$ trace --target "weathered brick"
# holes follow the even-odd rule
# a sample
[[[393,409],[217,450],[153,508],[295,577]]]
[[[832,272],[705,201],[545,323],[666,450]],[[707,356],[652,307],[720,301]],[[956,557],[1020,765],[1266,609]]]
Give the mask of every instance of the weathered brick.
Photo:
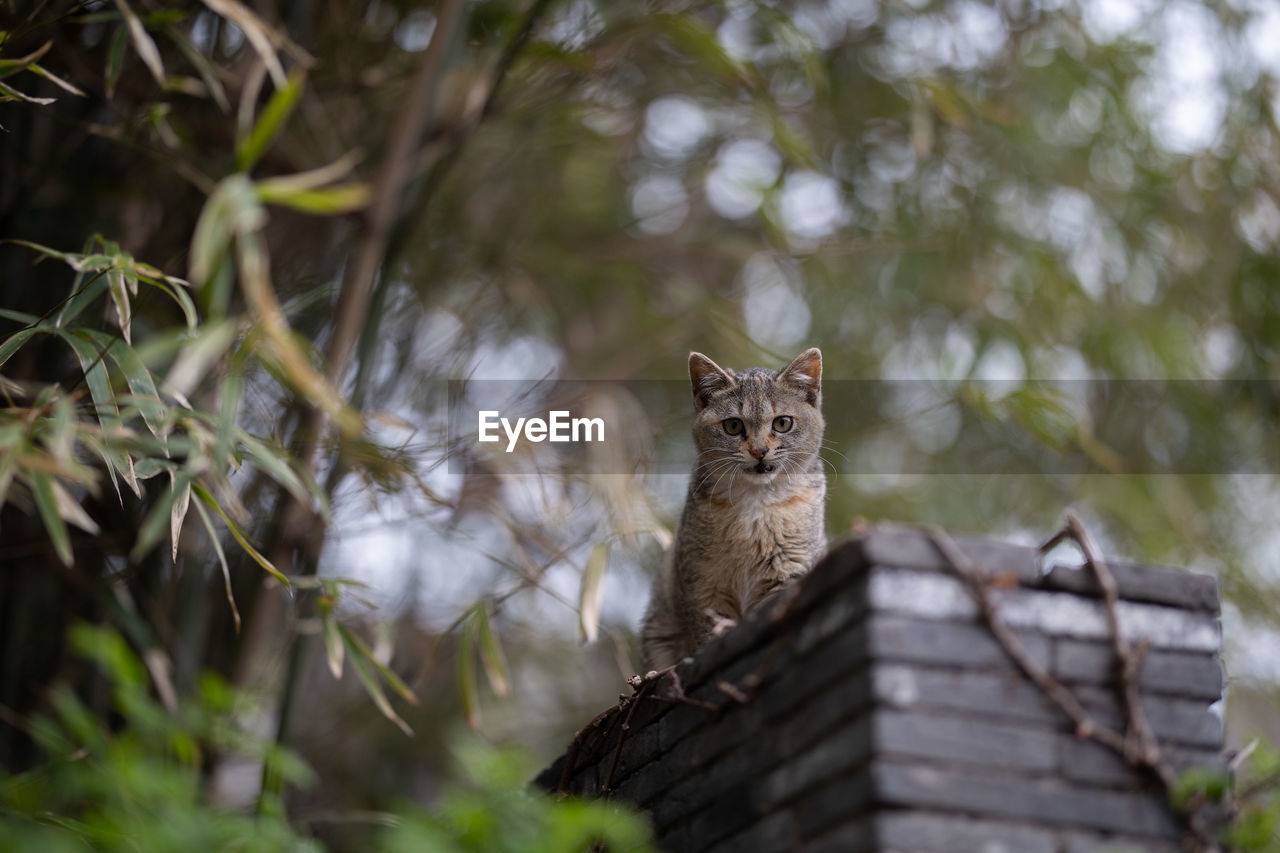
[[[950,571],[949,563],[921,528],[886,525],[880,525],[869,532],[860,542],[863,558],[867,564],[874,565],[925,569],[937,571]],[[1035,549],[1029,547],[961,535],[952,537],[955,544],[975,567],[989,574],[1013,575],[1025,582],[1033,582],[1038,579],[1039,569]]]
[[[868,582],[869,605],[873,610],[897,613],[925,619],[972,621],[977,620],[977,607],[964,582],[956,576],[877,566],[871,570]],[[1052,635],[1085,639],[1109,639],[1110,627],[1102,601],[1064,592],[1018,589],[993,589],[988,592],[1002,621],[1013,628],[1029,629]],[[1157,648],[1214,652],[1220,645],[1219,625],[1215,614],[1189,611],[1153,604],[1122,601],[1117,604],[1117,620],[1124,636],[1135,643],[1145,640]]]
[[[806,853],[869,853],[876,850],[874,831],[870,817],[864,816],[841,825],[814,839],[806,841],[803,848]]]
[[[767,747],[776,750],[784,757],[794,755],[847,724],[850,720],[870,713],[870,694],[865,672],[857,672],[839,680],[829,682],[822,691],[802,703],[791,706],[790,715],[776,719],[772,724],[772,736]]]
[[[811,787],[837,774],[857,767],[866,761],[871,751],[871,720],[864,715],[831,734],[809,749],[787,760],[780,766],[760,779],[756,786],[757,799],[763,809],[767,809],[805,793]]]
[[[1209,575],[1193,573],[1174,568],[1149,566],[1124,562],[1109,562],[1108,567],[1115,578],[1119,595],[1125,600],[1142,601],[1168,605],[1182,609],[1216,613],[1220,607],[1217,579]],[[1100,596],[1100,590],[1092,573],[1084,568],[1053,565],[1042,580],[1043,586],[1069,592]]]
[[[895,812],[891,811],[877,815],[873,823],[877,849],[911,850],[920,853],[955,853],[962,850],[986,853],[1056,853],[1057,841],[1053,832],[1042,828],[1021,824],[911,811]]]
[[[1049,779],[1021,778],[1004,772],[991,774],[930,765],[883,761],[874,763],[872,769],[878,799],[886,805],[903,808],[937,809],[967,812],[975,815],[1021,819],[1049,826],[1068,826],[1170,838],[1178,836],[1178,826],[1159,795],[1085,789]]]
[[[826,690],[832,685],[838,685],[842,699],[852,702],[855,698],[850,691],[859,691],[869,696],[865,677],[858,675],[867,656],[865,629],[854,627],[800,659],[788,661],[779,677],[755,700],[761,705],[767,719],[777,719],[809,704],[812,697]]]
[[[1030,772],[1051,772],[1057,764],[1057,734],[1051,730],[965,719],[947,715],[877,710],[872,717],[873,748],[877,757],[888,756],[970,765],[982,765],[995,769],[1009,769]]]
[[[957,534],[952,540],[974,566],[989,575],[1016,577],[1023,586],[1098,596],[1099,592],[1091,573],[1057,564],[1042,575],[1039,556],[1036,548]],[[1108,560],[1107,565],[1113,576],[1121,599],[1170,605],[1182,609],[1216,613],[1220,605],[1216,578],[1169,567],[1142,565],[1124,561]],[[847,544],[862,552],[849,561],[870,565],[890,566],[948,572],[953,570],[921,529],[909,527],[884,525],[873,529],[862,540],[853,540]]]
[[[986,718],[1052,723],[1065,722],[1067,718],[1040,690],[1017,671],[1011,670],[990,673],[970,670],[943,669],[916,665],[887,663],[872,666],[871,679],[875,700],[890,707],[904,709],[937,710]]]
[[[754,781],[750,779],[739,779],[731,783],[718,787],[716,795],[709,803],[689,820],[687,829],[689,849],[702,851],[755,821],[763,814],[754,803]]]
[[[1159,739],[1189,746],[1216,747],[1222,743],[1222,721],[1205,700],[1150,696],[1143,694],[1142,707],[1153,732]],[[1113,689],[1077,685],[1075,694],[1089,711],[1101,722],[1114,728],[1120,728],[1128,721],[1119,698]]]
[[[1133,787],[1139,779],[1137,772],[1122,758],[1109,749],[1093,741],[1076,739],[1064,734],[1059,736],[1059,771],[1062,778],[1097,786],[1120,787]],[[1162,759],[1177,772],[1195,767],[1218,768],[1223,766],[1224,760],[1218,751],[1211,749],[1191,749],[1166,746],[1162,748]]]
[[[858,629],[867,635],[867,653],[877,661],[894,662],[901,661],[987,670],[1014,670],[1013,663],[985,626],[958,622],[940,622],[877,614],[868,618]],[[1050,666],[1051,650],[1050,640],[1042,634],[1014,631],[1015,636],[1030,659],[1045,669]]]
[[[798,835],[793,814],[789,811],[781,811],[764,818],[750,825],[736,834],[716,844],[708,853],[742,853],[742,851],[782,851],[794,849],[798,841]]]
[[[1214,701],[1221,696],[1223,685],[1222,670],[1215,653],[1195,653],[1154,650],[1145,655],[1139,677],[1139,685],[1145,691]],[[1053,673],[1065,681],[1098,684],[1114,683],[1116,677],[1116,660],[1113,648],[1109,643],[1072,640],[1059,640],[1056,645],[1053,664]]]
[[[796,814],[800,834],[807,839],[824,833],[836,826],[853,821],[866,812],[872,801],[874,789],[869,772],[863,767],[856,771],[831,780],[803,795],[788,807]]]
[[[1060,832],[1059,853],[1180,853],[1185,849],[1179,841],[1129,837],[1122,835],[1076,832]]]

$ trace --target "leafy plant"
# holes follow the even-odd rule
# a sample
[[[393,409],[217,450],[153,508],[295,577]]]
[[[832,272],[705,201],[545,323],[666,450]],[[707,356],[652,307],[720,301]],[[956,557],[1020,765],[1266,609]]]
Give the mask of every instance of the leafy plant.
[[[648,825],[624,805],[569,799],[557,800],[529,786],[532,770],[525,755],[516,749],[497,749],[469,736],[454,741],[454,755],[461,772],[432,812],[408,812],[400,825],[384,834],[379,848],[386,853],[623,853],[650,853],[654,850]]]
[[[245,711],[245,697],[236,695],[218,676],[206,673],[196,694],[169,707],[154,699],[147,668],[120,635],[108,629],[79,624],[69,638],[80,656],[94,662],[111,689],[111,707],[121,723],[114,727],[88,707],[66,686],[57,686],[51,695],[52,715],[33,720],[28,729],[48,758],[33,770],[0,780],[0,850],[122,850],[240,849],[253,851],[316,850],[319,846],[299,834],[273,809],[254,816],[210,804],[205,774],[211,756],[251,758],[298,786],[312,781],[311,771],[292,753],[243,729],[234,720]]]

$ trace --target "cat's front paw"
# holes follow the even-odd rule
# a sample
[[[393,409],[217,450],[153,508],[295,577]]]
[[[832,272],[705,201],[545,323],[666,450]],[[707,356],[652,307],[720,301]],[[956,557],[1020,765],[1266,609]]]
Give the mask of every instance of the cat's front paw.
[[[711,621],[711,625],[710,632],[712,637],[717,637],[725,633],[737,625],[737,620],[708,608],[705,612]]]

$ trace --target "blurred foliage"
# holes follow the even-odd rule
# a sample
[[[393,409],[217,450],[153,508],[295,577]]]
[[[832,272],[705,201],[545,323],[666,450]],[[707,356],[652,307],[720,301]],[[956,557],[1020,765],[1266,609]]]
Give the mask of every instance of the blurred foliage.
[[[83,625],[74,628],[71,641],[78,653],[96,663],[110,689],[118,723],[109,725],[86,708],[69,689],[61,688],[51,697],[55,715],[33,719],[31,734],[43,746],[49,761],[28,773],[0,777],[0,850],[209,850],[288,851],[321,850],[323,846],[297,832],[283,816],[278,803],[262,801],[255,816],[210,806],[206,772],[213,756],[249,758],[293,785],[310,786],[315,776],[291,751],[235,727],[232,712],[246,701],[215,674],[203,675],[198,697],[170,709],[151,696],[146,667],[116,632]],[[399,813],[363,816],[377,831],[378,850],[435,853],[597,853],[650,850],[648,826],[621,806],[567,799],[556,800],[527,786],[533,768],[520,750],[498,750],[476,739],[458,739],[454,748],[463,772],[433,812],[407,803]]]
[[[209,807],[201,772],[212,755],[242,755],[256,759],[295,784],[312,782],[310,771],[291,753],[235,727],[231,717],[237,698],[222,679],[210,673],[202,678],[198,696],[169,709],[152,697],[146,667],[119,635],[109,630],[79,625],[70,640],[78,653],[96,663],[111,691],[111,707],[121,720],[117,726],[96,715],[64,685],[50,696],[55,715],[33,719],[30,731],[48,757],[47,762],[25,773],[0,779],[0,844],[6,850],[123,850],[238,849],[268,851],[319,849],[297,833],[274,811],[257,817]]]
[[[540,791],[529,789],[529,780],[537,770],[519,750],[497,750],[471,738],[461,738],[455,746],[455,756],[463,771],[457,787],[441,797],[437,812],[409,817],[382,841],[382,849],[392,853],[552,853],[605,853],[621,851],[653,852],[649,827],[624,807],[600,801],[585,801],[568,798],[557,800]]]
[[[208,670],[260,699],[255,724],[319,769],[317,788],[299,793],[268,773],[266,794],[335,810],[382,810],[395,797],[440,798],[455,720],[552,755],[634,668],[633,625],[679,510],[684,480],[639,465],[682,409],[658,410],[620,384],[591,397],[592,412],[631,427],[638,445],[590,462],[630,474],[590,478],[579,459],[480,453],[449,438],[446,379],[682,379],[691,348],[730,366],[780,365],[808,344],[823,347],[829,412],[830,533],[840,535],[855,517],[922,521],[1028,540],[1054,529],[1068,504],[1104,533],[1107,551],[1211,571],[1221,578],[1233,714],[1251,702],[1250,685],[1279,679],[1276,388],[1280,343],[1280,139],[1274,16],[1262,3],[1189,1],[1132,7],[1095,0],[695,2],[230,2],[226,0],[0,3],[0,399],[0,706],[10,721],[63,718],[73,696],[110,740],[136,736],[62,639],[76,622],[115,626],[170,685],[176,707],[199,706]],[[46,764],[48,747],[13,725],[0,732],[0,762],[15,773]],[[1174,380],[1249,380],[1171,407]],[[411,830],[470,849],[449,809]],[[1116,398],[1109,380],[1151,380],[1156,404]],[[366,849],[331,825],[309,830],[322,841]],[[210,762],[211,783],[242,780]],[[1034,380],[1079,380],[1082,394]],[[863,380],[902,380],[862,396]],[[526,827],[558,821],[533,807]],[[1249,723],[1276,727],[1272,709]]]

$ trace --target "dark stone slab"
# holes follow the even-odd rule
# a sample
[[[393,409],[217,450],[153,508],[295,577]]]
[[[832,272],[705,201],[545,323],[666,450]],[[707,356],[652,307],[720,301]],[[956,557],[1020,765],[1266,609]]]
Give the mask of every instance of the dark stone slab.
[[[1165,697],[1155,697],[1143,695],[1142,707],[1153,732],[1161,741],[1198,747],[1216,748],[1221,744],[1223,735],[1221,718],[1210,709],[1208,700]],[[1113,689],[1088,686],[1076,686],[1073,691],[1087,709],[1100,723],[1118,729],[1127,722],[1127,715],[1124,711],[1120,699]]]
[[[1163,604],[1187,610],[1216,613],[1220,606],[1217,579],[1211,575],[1190,572],[1174,568],[1150,566],[1123,561],[1113,562],[1107,564],[1116,581],[1119,595],[1126,600]],[[1102,593],[1091,572],[1083,567],[1053,565],[1039,585],[1048,588],[1099,597]]]
[[[1180,843],[1172,840],[1158,840],[1121,835],[1078,832],[1061,832],[1060,837],[1059,853],[1182,853],[1185,849]]]
[[[798,835],[793,814],[789,810],[775,813],[756,822],[732,836],[718,843],[710,849],[709,853],[742,853],[742,851],[778,851],[793,850],[798,842]]]
[[[671,769],[656,759],[619,782],[616,791],[618,796],[630,802],[645,806],[652,804],[663,793],[673,785]]]
[[[896,525],[878,525],[853,543],[860,545],[863,561],[869,565],[875,565],[925,569],[935,571],[950,571],[952,567],[921,528]],[[1040,570],[1035,548],[971,536],[953,535],[953,541],[974,566],[991,575],[1009,575],[1028,585],[1034,585],[1039,580]]]
[[[866,632],[867,654],[876,661],[903,661],[970,669],[1015,671],[1014,664],[986,627],[979,624],[934,621],[876,614],[867,619],[857,630]],[[1030,659],[1043,668],[1051,666],[1051,642],[1045,635],[1015,630],[1015,635]]]
[[[870,696],[865,676],[859,676],[867,658],[865,631],[853,627],[801,658],[788,661],[781,675],[757,699],[764,710],[767,719],[777,719],[810,702],[811,697],[835,684],[845,702],[863,702]]]
[[[844,824],[814,839],[806,841],[802,849],[807,853],[871,853],[877,849],[873,823],[870,817],[864,817]],[[744,851],[753,849],[748,847]]]
[[[1076,739],[1062,734],[1059,746],[1059,770],[1063,778],[1094,786],[1117,787],[1133,787],[1138,777],[1134,769],[1111,750],[1093,741]],[[1208,768],[1221,769],[1225,767],[1225,759],[1218,750],[1210,749],[1191,749],[1178,747],[1162,746],[1162,755],[1165,762],[1178,773],[1193,768]]]
[[[1028,825],[912,811],[887,811],[877,815],[874,822],[876,842],[880,849],[907,850],[919,853],[955,853],[959,851],[1002,851],[1006,853],[1057,853],[1057,839],[1052,831]]]
[[[763,815],[754,801],[755,782],[751,779],[739,779],[730,784],[717,788],[716,796],[702,809],[690,819],[687,828],[687,842],[689,850],[704,850],[721,840],[756,822]]]
[[[1020,778],[1007,773],[989,773],[920,764],[907,764],[885,761],[875,763],[872,769],[879,801],[894,807],[948,810],[989,817],[1026,820],[1040,825],[1105,830],[1159,838],[1176,838],[1180,828],[1159,796],[1108,790],[1085,789],[1050,779]]]
[[[1058,735],[1052,730],[917,712],[901,712],[877,709],[873,715],[873,748],[877,756],[985,766],[994,769],[1006,769],[1029,773],[1050,773],[1057,764]]]
[[[958,716],[984,720],[1034,722],[1050,726],[1067,723],[1067,717],[1044,696],[1043,692],[1016,670],[1007,669],[1002,672],[986,672],[887,662],[875,664],[870,673],[875,701],[891,708],[949,712]]]
[[[1223,685],[1222,667],[1214,654],[1153,650],[1146,655],[1139,676],[1139,687],[1146,692],[1216,701],[1222,695]],[[1053,673],[1064,681],[1094,684],[1112,684],[1116,678],[1116,657],[1109,643],[1063,639],[1056,643],[1053,665]]]
[[[866,761],[871,751],[872,722],[868,717],[862,716],[826,737],[807,750],[790,759],[758,780],[756,784],[757,801],[764,810],[771,810],[776,806],[804,794],[813,786],[838,774],[847,775]]]
[[[864,673],[859,672],[827,684],[823,691],[809,700],[788,705],[789,715],[780,715],[770,722],[771,739],[767,747],[785,756],[795,755],[846,725],[853,719],[870,714],[870,690]]]
[[[865,767],[854,772],[822,785],[797,800],[790,808],[797,816],[800,834],[807,839],[824,833],[834,827],[855,821],[866,812],[872,802],[874,789],[870,774]]]
[[[974,566],[988,574],[1016,577],[1023,586],[1064,591],[1098,597],[1100,592],[1090,573],[1064,566],[1054,566],[1042,575],[1041,561],[1037,548],[963,535],[953,535],[953,541]],[[1121,560],[1108,560],[1107,565],[1116,581],[1119,596],[1126,600],[1165,604],[1184,609],[1216,613],[1220,605],[1217,583],[1214,577],[1169,567],[1143,565]],[[882,525],[874,528],[861,539],[850,540],[847,546],[857,546],[861,551],[860,564],[947,571],[952,569],[922,529],[913,527]]]

